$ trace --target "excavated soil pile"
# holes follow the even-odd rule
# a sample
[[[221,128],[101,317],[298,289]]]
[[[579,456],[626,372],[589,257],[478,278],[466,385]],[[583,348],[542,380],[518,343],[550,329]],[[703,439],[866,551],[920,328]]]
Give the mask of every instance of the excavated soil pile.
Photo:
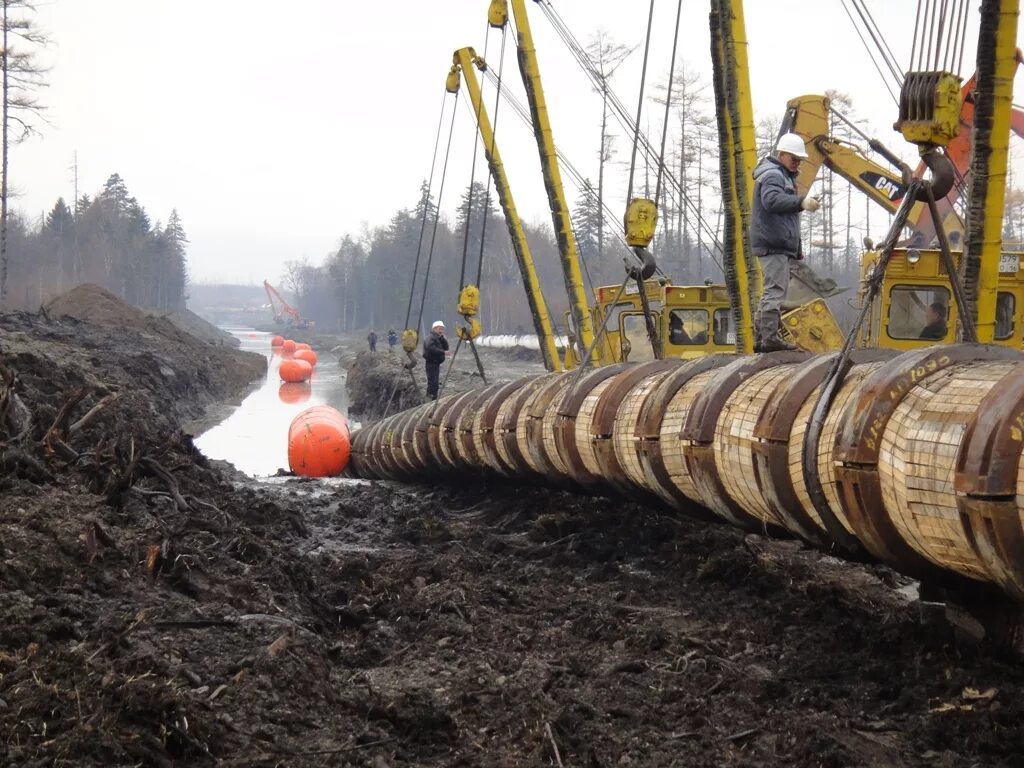
[[[219,328],[190,310],[186,309],[174,311],[169,313],[156,310],[148,310],[148,313],[157,316],[165,317],[181,329],[211,344],[239,347],[241,343],[237,337]]]
[[[348,361],[346,385],[349,397],[349,413],[368,419],[380,418],[384,413],[396,413],[424,402],[425,375],[422,362],[418,355],[413,356],[417,364],[411,373],[403,364],[409,362],[405,352],[398,353],[361,351]]]
[[[346,385],[349,396],[349,412],[365,421],[371,421],[415,406],[425,401],[425,372],[422,357],[414,352],[415,364],[411,373],[402,365],[409,360],[405,353],[397,349],[393,352],[386,351],[373,353],[364,350],[342,359],[348,375]],[[478,351],[488,383],[511,380],[526,374],[544,372],[538,353],[520,358],[511,350],[479,347]],[[451,349],[440,371],[441,384],[445,393],[462,392],[482,386],[482,381],[472,353],[467,344],[462,344],[449,374],[449,366],[455,354],[456,343],[450,340]]]
[[[65,316],[92,323],[114,327],[129,326],[142,327],[147,316],[169,321],[182,331],[214,345],[240,346],[239,340],[233,335],[218,328],[189,310],[171,312],[139,309],[124,302],[107,290],[95,284],[83,284],[52,300],[45,308],[47,314],[52,317]]]
[[[635,766],[1016,766],[1024,749],[1024,666],[956,638],[945,624],[925,625],[889,570],[849,565],[799,547],[664,515],[635,505],[538,489],[462,482],[458,488],[292,480],[259,486],[203,458],[177,427],[206,401],[229,394],[230,384],[215,374],[198,381],[196,349],[150,332],[14,314],[0,319],[0,653],[0,764],[24,766]]]

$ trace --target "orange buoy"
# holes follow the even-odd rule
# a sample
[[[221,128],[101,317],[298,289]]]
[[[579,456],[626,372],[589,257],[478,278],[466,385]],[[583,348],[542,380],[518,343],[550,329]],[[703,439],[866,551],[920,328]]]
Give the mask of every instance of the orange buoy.
[[[284,342],[284,338],[279,335],[274,335],[271,340],[271,347],[279,347],[283,346]]]
[[[310,350],[312,349],[310,344],[303,342],[296,342],[296,350]]]
[[[324,477],[339,475],[346,468],[350,454],[350,436],[347,421],[342,413],[329,406],[322,405],[309,408],[298,415],[291,423],[288,433],[288,457],[290,470],[299,476],[314,477]]]
[[[279,370],[280,378],[286,382],[297,383],[304,382],[309,379],[313,369],[311,364],[304,360],[298,360],[292,359],[282,361]]]
[[[311,385],[307,382],[285,382],[280,385],[278,392],[279,399],[282,403],[294,405],[300,404],[305,402],[311,397]]]
[[[294,352],[296,348],[296,342],[290,339],[285,339],[282,344],[282,347],[285,352]]]
[[[311,349],[298,349],[294,354],[294,358],[300,360],[304,360],[310,363],[310,365],[314,366],[318,363],[318,358],[315,352]]]

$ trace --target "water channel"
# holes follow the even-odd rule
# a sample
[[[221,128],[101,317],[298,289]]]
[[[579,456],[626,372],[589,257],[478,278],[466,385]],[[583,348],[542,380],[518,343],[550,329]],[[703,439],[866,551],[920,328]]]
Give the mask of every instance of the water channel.
[[[278,469],[287,469],[287,431],[292,420],[305,409],[315,405],[329,405],[346,414],[348,407],[345,370],[328,351],[318,351],[319,359],[310,382],[302,384],[285,383],[280,380],[278,370],[282,358],[281,353],[271,349],[272,334],[247,328],[226,327],[241,343],[241,349],[263,355],[267,358],[267,373],[263,380],[220,422],[197,435],[194,443],[207,457],[230,462],[239,470],[256,478],[275,474]]]

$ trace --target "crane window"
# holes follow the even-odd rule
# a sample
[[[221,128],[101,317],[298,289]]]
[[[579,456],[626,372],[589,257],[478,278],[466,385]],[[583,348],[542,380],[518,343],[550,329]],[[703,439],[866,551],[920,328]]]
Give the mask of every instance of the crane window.
[[[708,311],[701,309],[675,309],[670,312],[669,319],[668,340],[670,344],[680,346],[703,345],[708,343]]]
[[[727,345],[732,346],[736,344],[735,334],[731,328],[732,321],[731,310],[725,309],[717,309],[714,313],[714,325],[713,340],[715,345]]]
[[[941,287],[896,286],[891,289],[887,321],[887,333],[891,339],[913,339],[928,340],[933,342],[943,340],[948,336],[949,322],[950,296],[949,290]]]
[[[997,294],[996,313],[995,340],[1002,340],[1010,339],[1014,335],[1015,327],[1015,294],[1008,292],[1000,292]]]
[[[623,337],[620,342],[624,347],[623,359],[632,362],[647,362],[656,359],[647,331],[646,321],[642,313],[633,312],[621,316],[620,320]],[[655,314],[654,321],[656,327],[658,318]]]

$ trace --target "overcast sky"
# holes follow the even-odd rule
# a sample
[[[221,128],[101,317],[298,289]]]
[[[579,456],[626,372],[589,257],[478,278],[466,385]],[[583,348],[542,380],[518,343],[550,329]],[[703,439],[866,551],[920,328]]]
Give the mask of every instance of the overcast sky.
[[[189,269],[195,282],[277,280],[284,260],[304,258],[318,264],[342,235],[385,223],[397,208],[414,205],[420,181],[429,175],[436,128],[453,49],[473,44],[497,69],[502,35],[486,29],[487,0],[393,0],[389,3],[334,0],[42,0],[37,19],[53,41],[43,57],[52,68],[43,98],[49,109],[41,136],[15,148],[10,175],[21,196],[14,205],[34,218],[50,208],[58,196],[73,197],[72,162],[77,150],[80,193],[93,195],[115,171],[156,221],[177,207],[190,238]],[[876,135],[909,159],[914,155],[890,128],[897,111],[839,0],[746,0],[755,116],[779,116],[791,96],[834,89],[847,92]],[[531,1],[529,6],[556,142],[580,170],[596,180],[600,103],[543,14]],[[553,4],[579,40],[586,43],[600,27],[621,43],[642,44],[649,5],[641,0],[557,0]],[[498,139],[521,214],[529,221],[549,220],[533,138],[509,110],[499,114]],[[904,69],[909,58],[917,0],[868,0],[868,5]],[[709,78],[708,2],[685,0],[679,60]],[[474,127],[470,111],[459,106],[443,209],[450,211],[469,179]],[[662,80],[668,69],[676,2],[657,0],[648,84]],[[641,59],[639,50],[614,78],[619,98],[635,109]],[[504,70],[509,86],[523,99],[510,29]],[[973,73],[978,3],[974,0],[963,75]],[[626,180],[620,171],[610,182],[613,210],[622,209]],[[661,113],[648,105],[642,122],[660,126]],[[628,160],[629,146],[620,141],[618,161]]]

